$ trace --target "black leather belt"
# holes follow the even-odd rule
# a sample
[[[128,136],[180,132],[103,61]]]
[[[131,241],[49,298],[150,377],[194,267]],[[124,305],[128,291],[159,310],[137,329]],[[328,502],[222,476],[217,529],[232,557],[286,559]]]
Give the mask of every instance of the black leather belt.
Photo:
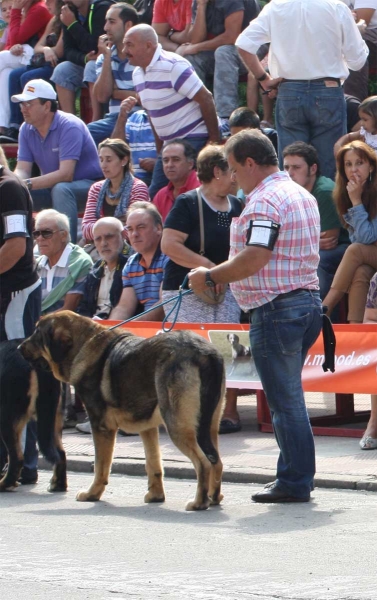
[[[301,292],[310,292],[311,290],[304,288],[298,288],[289,292],[280,294],[273,299],[272,301],[286,298],[293,296]]]
[[[328,81],[333,81],[337,82],[339,87],[341,84],[341,82],[339,78],[329,77],[324,77],[326,78],[321,78],[308,80],[288,79],[282,78],[281,83],[287,82],[300,83],[315,83],[317,82],[322,83]]]

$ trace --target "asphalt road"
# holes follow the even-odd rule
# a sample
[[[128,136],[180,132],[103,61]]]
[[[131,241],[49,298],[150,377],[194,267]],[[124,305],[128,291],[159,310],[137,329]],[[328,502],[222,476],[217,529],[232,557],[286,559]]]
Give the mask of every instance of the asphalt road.
[[[259,486],[239,484],[224,484],[224,504],[199,513],[185,512],[184,505],[194,496],[194,481],[168,479],[165,483],[167,500],[164,505],[144,505],[143,498],[146,488],[146,478],[113,475],[101,503],[79,503],[75,501],[76,492],[89,484],[91,474],[69,473],[70,490],[65,494],[53,495],[46,492],[49,473],[41,472],[39,485],[0,495],[0,600],[124,600],[203,600],[377,600],[376,540],[377,536],[377,497],[375,493],[345,490],[315,490],[311,504],[281,505],[259,505],[250,503],[250,496]]]

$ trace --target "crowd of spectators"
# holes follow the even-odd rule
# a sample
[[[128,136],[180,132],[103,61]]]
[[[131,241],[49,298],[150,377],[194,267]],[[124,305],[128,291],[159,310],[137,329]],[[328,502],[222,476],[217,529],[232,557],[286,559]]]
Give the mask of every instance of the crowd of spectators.
[[[335,322],[339,322],[338,302],[348,293],[348,321],[362,323],[369,284],[377,269],[377,96],[368,92],[368,79],[377,71],[377,1],[373,0],[138,0],[134,3],[111,0],[1,0],[0,28],[0,144],[18,143],[17,161],[14,172],[30,192],[36,217],[33,233],[28,219],[10,235],[4,221],[1,242],[34,236],[38,268],[26,277],[26,285],[9,286],[12,292],[35,286],[37,272],[42,281],[41,312],[68,308],[90,317],[120,319],[138,315],[140,319],[163,319],[161,309],[142,314],[162,300],[175,295],[187,272],[196,266],[214,266],[228,258],[230,220],[240,215],[248,197],[234,185],[222,146],[227,138],[244,129],[258,129],[273,142],[282,170],[317,199],[321,225],[318,272],[320,294]],[[240,322],[240,310],[228,288],[223,305],[210,306],[195,296],[185,296],[179,321]],[[87,87],[91,105],[91,120],[80,118],[78,92],[83,106]],[[229,398],[227,417],[239,430],[235,396]],[[239,81],[247,82],[247,106],[239,106]],[[200,205],[203,209],[205,246],[201,249]],[[366,438],[377,438],[374,414]],[[2,308],[2,339],[8,338],[4,325],[8,305]],[[10,278],[1,270],[1,284]]]

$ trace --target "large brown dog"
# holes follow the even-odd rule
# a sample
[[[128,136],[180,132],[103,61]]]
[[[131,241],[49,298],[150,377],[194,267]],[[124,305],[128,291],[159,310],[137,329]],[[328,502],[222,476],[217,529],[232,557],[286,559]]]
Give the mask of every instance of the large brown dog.
[[[187,511],[207,509],[210,504],[219,504],[222,498],[221,491],[222,464],[218,452],[218,432],[225,386],[225,376],[223,358],[213,345],[189,331],[176,331],[146,339],[138,337],[120,328],[110,330],[96,322],[68,311],[63,311],[41,318],[33,335],[20,346],[23,356],[31,362],[43,357],[49,364],[56,378],[75,386],[86,408],[91,423],[95,448],[95,477],[88,491],[80,491],[77,496],[78,501],[92,501],[99,500],[108,482],[117,428],[139,433],[144,444],[148,487],[145,502],[164,502],[163,474],[158,437],[158,426],[164,423],[174,444],[194,463],[198,482],[195,499],[186,506]]]

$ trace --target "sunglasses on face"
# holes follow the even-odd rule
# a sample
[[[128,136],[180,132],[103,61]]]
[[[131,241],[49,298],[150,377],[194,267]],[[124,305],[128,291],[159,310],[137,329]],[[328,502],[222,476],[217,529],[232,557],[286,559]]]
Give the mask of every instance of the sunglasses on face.
[[[36,239],[41,236],[44,239],[50,239],[53,235],[55,233],[63,230],[51,230],[48,229],[44,230],[36,230],[32,232],[33,237]]]

